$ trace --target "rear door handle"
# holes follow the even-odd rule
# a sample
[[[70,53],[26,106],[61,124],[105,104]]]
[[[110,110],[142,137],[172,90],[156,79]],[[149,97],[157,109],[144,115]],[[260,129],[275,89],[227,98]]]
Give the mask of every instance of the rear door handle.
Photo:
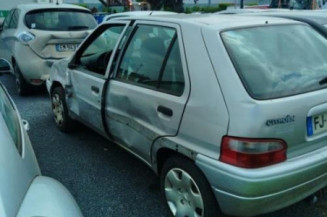
[[[173,116],[173,110],[171,109],[160,105],[160,106],[157,107],[157,111],[165,115],[170,117]]]
[[[99,93],[99,88],[95,86],[91,86],[91,90],[96,93]]]

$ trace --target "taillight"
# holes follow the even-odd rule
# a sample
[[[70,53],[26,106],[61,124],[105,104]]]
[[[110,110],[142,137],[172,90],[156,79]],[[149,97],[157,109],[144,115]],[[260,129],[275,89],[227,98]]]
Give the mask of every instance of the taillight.
[[[286,160],[286,151],[287,147],[286,143],[282,140],[276,139],[256,139],[233,137],[225,136],[222,140],[220,157],[220,161],[239,167],[248,168],[257,168],[266,166],[278,163]]]

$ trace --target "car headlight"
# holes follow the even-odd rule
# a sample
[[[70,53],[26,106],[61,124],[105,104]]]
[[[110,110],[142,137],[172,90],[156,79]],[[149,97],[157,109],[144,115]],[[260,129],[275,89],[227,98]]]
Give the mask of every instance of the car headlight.
[[[26,44],[31,41],[35,39],[35,36],[33,34],[26,32],[22,32],[18,34],[18,38],[21,43]]]

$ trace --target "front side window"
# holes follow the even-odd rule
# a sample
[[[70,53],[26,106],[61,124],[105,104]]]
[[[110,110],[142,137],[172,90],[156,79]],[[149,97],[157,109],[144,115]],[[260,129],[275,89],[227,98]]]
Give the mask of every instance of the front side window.
[[[2,116],[9,131],[13,141],[16,146],[16,147],[21,154],[22,144],[21,138],[22,138],[19,119],[16,111],[10,101],[6,93],[0,84],[0,113]]]
[[[87,12],[79,10],[57,9],[50,9],[46,10],[37,10],[29,12],[25,16],[25,22],[27,27],[31,29],[43,30],[54,31],[78,31],[83,30],[94,29],[97,25],[95,20],[91,14]]]
[[[121,80],[136,84],[153,89],[158,89],[167,92],[179,95],[184,88],[184,80],[179,49],[176,30],[172,28],[159,26],[143,25],[138,25],[124,53],[121,61],[119,65],[116,77]],[[181,82],[181,87],[177,88],[175,84]]]
[[[327,76],[327,40],[321,35],[309,26],[297,24],[299,25],[281,25],[258,27],[224,31],[221,35],[228,52],[241,79],[245,87],[251,96],[256,99],[272,99],[304,93],[324,88],[326,88],[326,82],[322,82]]]
[[[104,75],[110,58],[113,51],[123,30],[126,25],[115,25],[105,29],[86,47],[77,61],[81,66],[88,70],[98,74]]]

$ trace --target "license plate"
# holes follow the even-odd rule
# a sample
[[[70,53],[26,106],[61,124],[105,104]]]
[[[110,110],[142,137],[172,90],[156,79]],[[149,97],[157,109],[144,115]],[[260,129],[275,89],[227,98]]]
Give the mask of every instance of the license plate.
[[[322,113],[324,114],[320,114],[312,116],[307,118],[307,132],[308,136],[313,136],[319,134],[323,132],[327,132],[327,113]]]
[[[56,44],[56,51],[59,52],[75,51],[77,49],[78,45],[79,44]]]

